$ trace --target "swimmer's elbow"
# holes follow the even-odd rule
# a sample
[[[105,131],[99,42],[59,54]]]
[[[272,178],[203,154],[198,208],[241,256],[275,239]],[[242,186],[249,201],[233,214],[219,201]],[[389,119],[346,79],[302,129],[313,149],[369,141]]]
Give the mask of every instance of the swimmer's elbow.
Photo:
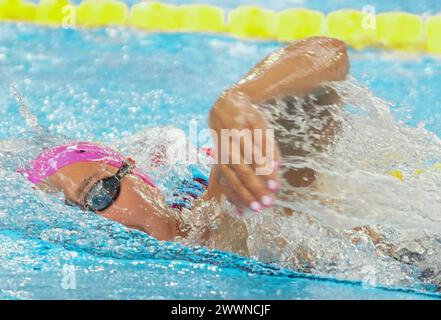
[[[328,53],[324,56],[328,57],[329,65],[332,70],[332,78],[328,81],[337,81],[346,79],[349,72],[350,66],[349,58],[348,54],[347,45],[345,42],[338,39],[326,37],[316,37],[312,39],[320,44],[326,51]]]
[[[321,36],[316,36],[297,41],[287,47],[288,54],[292,55],[293,58],[297,58],[301,54],[309,56],[312,61],[312,65],[319,65],[321,69],[327,69],[329,72],[329,77],[328,81],[337,81],[346,79],[349,72],[350,66],[347,45],[345,42],[338,39]],[[309,55],[310,52],[314,52],[316,54]]]
[[[345,80],[349,72],[350,66],[348,52],[346,43],[340,40],[331,38],[330,39],[333,47],[335,51],[335,59],[336,79],[334,80]]]
[[[309,51],[312,48],[320,47],[327,50],[327,51],[331,51],[342,54],[347,56],[347,46],[345,42],[341,40],[334,38],[323,36],[313,36],[315,37],[310,37],[300,40],[294,42],[287,46],[286,49],[288,51],[297,51],[299,47],[308,48]]]

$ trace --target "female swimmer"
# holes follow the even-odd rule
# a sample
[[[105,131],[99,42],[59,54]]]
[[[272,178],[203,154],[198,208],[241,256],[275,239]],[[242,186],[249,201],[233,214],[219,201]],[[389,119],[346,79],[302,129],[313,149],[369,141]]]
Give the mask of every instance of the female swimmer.
[[[209,124],[215,135],[215,155],[216,161],[221,150],[228,160],[239,155],[240,163],[217,161],[213,165],[206,191],[195,203],[192,209],[195,213],[208,201],[219,203],[223,194],[239,211],[248,209],[258,212],[273,205],[280,185],[279,169],[282,155],[308,156],[308,152],[297,141],[287,141],[276,131],[276,139],[262,144],[260,152],[266,155],[264,162],[258,161],[254,149],[252,161],[245,161],[247,150],[243,141],[238,149],[222,146],[221,134],[224,129],[260,129],[265,131],[269,126],[261,111],[267,105],[278,99],[312,98],[305,110],[324,124],[321,129],[314,129],[320,138],[312,142],[319,147],[331,141],[338,125],[326,108],[314,113],[314,105],[336,105],[338,97],[323,85],[327,82],[344,80],[348,74],[349,64],[345,44],[338,40],[322,37],[315,37],[298,41],[271,54],[256,66],[241,80],[222,94],[213,107],[209,115]],[[48,192],[63,192],[66,202],[116,221],[130,228],[139,229],[160,240],[173,240],[180,236],[184,238],[192,231],[183,227],[178,211],[166,205],[162,194],[146,173],[137,168],[135,162],[104,146],[86,142],[77,142],[47,149],[22,172],[37,187]],[[314,181],[316,173],[308,168],[290,170],[284,173],[284,179],[293,186],[306,187]],[[231,220],[225,214],[220,220],[220,225],[216,233],[208,231],[203,235],[204,240],[214,237],[227,239],[234,229],[233,237],[247,234],[231,227]],[[246,253],[246,246],[242,243],[230,248],[235,251]],[[279,125],[290,129],[290,119],[277,119]],[[273,169],[263,175],[256,174],[256,169],[265,166]],[[199,184],[204,185],[204,179],[199,179]],[[235,237],[233,242],[240,243]],[[295,111],[290,113],[295,117]]]

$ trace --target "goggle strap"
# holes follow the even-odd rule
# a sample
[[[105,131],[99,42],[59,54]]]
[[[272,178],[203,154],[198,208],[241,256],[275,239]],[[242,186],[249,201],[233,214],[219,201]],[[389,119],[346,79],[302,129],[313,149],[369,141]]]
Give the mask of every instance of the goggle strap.
[[[120,180],[126,175],[132,172],[135,167],[135,166],[134,162],[130,161],[132,159],[128,158],[118,171],[115,175],[115,179],[116,177],[119,181]]]

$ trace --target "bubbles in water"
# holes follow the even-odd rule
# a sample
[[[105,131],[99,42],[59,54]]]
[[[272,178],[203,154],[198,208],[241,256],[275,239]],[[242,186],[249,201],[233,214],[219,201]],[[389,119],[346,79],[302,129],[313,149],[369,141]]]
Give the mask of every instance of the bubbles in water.
[[[87,252],[95,256],[128,259],[140,262],[144,259],[186,260],[209,263],[266,274],[282,274],[286,272],[236,256],[197,248],[197,244],[233,251],[295,270],[361,281],[367,285],[396,285],[438,290],[441,272],[439,231],[440,227],[440,172],[433,165],[440,161],[439,139],[422,127],[410,128],[396,121],[389,111],[389,104],[377,98],[354,80],[330,85],[323,90],[336,91],[341,97],[343,107],[322,102],[322,107],[311,97],[305,100],[288,99],[266,106],[269,119],[278,130],[280,142],[293,153],[285,152],[284,170],[305,170],[298,187],[289,186],[286,180],[277,208],[258,215],[248,213],[244,219],[235,216],[205,215],[211,204],[194,213],[184,211],[182,219],[194,230],[189,239],[180,242],[193,248],[167,243],[160,243],[139,231],[129,230],[115,223],[93,215],[85,215],[78,209],[66,207],[62,196],[45,194],[35,190],[15,170],[37,155],[43,147],[64,143],[68,139],[54,134],[63,133],[74,139],[107,140],[109,145],[136,159],[141,167],[152,173],[165,193],[173,193],[173,182],[189,175],[187,166],[178,164],[161,172],[153,160],[158,150],[187,148],[187,140],[177,128],[186,127],[189,117],[181,112],[181,108],[199,119],[205,118],[204,106],[208,106],[221,87],[232,82],[248,64],[276,46],[234,43],[222,38],[210,39],[206,56],[180,39],[165,47],[159,38],[113,33],[110,38],[100,31],[72,35],[72,44],[63,36],[56,34],[49,44],[40,44],[40,38],[47,38],[47,30],[22,27],[21,33],[31,41],[13,52],[8,48],[0,62],[17,57],[5,71],[3,80],[17,80],[24,93],[30,93],[30,110],[39,110],[38,117],[50,130],[38,136],[24,128],[23,121],[11,117],[10,108],[3,108],[2,137],[8,137],[0,142],[0,227],[24,234],[26,238],[45,240],[34,256],[11,261],[10,267],[50,269],[58,260],[47,262],[43,254],[46,246],[56,244],[75,252]],[[227,236],[201,243],[206,226]],[[19,254],[27,243],[18,241],[0,249]],[[17,42],[14,29],[0,34],[3,43]],[[206,69],[225,76],[217,82],[204,79]],[[387,174],[393,169],[404,173],[403,182]],[[16,105],[6,96],[0,97],[2,105]],[[198,95],[188,95],[196,87],[205,87]],[[31,47],[42,54],[26,55]],[[196,61],[194,66],[187,63],[188,56]],[[200,168],[208,173],[209,168],[206,162]],[[241,251],[242,242],[247,242],[247,251]],[[69,80],[64,81],[59,73],[68,74]],[[229,230],[221,231],[222,226],[234,226]],[[173,127],[156,128],[172,122]],[[90,51],[98,57],[84,57]],[[234,213],[234,209],[224,204],[224,208]],[[235,61],[224,66],[226,58]],[[319,133],[327,125],[326,135]],[[157,54],[145,57],[152,50]]]
[[[319,105],[315,99],[280,101],[266,107],[266,114],[279,131],[281,144],[287,144],[292,152],[284,155],[284,171],[308,168],[316,173],[314,182],[306,181],[306,187],[293,187],[286,180],[276,209],[267,211],[260,215],[249,213],[243,221],[233,215],[226,218],[230,221],[221,221],[225,216],[207,213],[211,208],[210,204],[196,212],[183,211],[182,219],[193,232],[189,239],[182,240],[183,244],[194,246],[199,243],[207,226],[224,235],[203,243],[211,247],[248,254],[253,258],[303,272],[334,276],[342,279],[359,280],[368,285],[381,285],[418,287],[422,284],[439,286],[441,242],[435,235],[439,234],[439,172],[431,167],[440,157],[439,139],[422,128],[409,128],[397,123],[389,112],[387,103],[376,98],[353,79],[346,82],[331,84],[325,90],[337,92],[341,99],[341,105]],[[34,190],[13,172],[18,163],[22,165],[37,155],[43,145],[54,145],[65,141],[65,137],[47,136],[45,141],[40,141],[31,132],[19,140],[3,140],[1,146],[1,171],[3,192],[0,201],[1,223],[11,229],[24,229],[30,235],[78,250],[82,248],[95,253],[119,257],[163,255],[172,247],[158,247],[154,240],[135,231],[125,232],[123,227],[91,215],[79,215],[78,210],[65,207],[63,199]],[[172,128],[151,128],[110,144],[125,154],[129,154],[138,160],[140,166],[156,173],[158,181],[166,195],[176,176],[184,177],[189,174],[186,166],[177,164],[162,171],[154,160],[157,151],[178,150],[189,147],[183,131]],[[404,171],[405,178],[403,182],[387,174],[392,168]],[[324,125],[332,126],[323,138],[320,133]],[[247,241],[247,250],[240,250],[239,241]],[[221,230],[223,225],[231,227],[230,233]],[[423,169],[424,173],[416,174],[415,169]],[[208,162],[202,169],[208,172]],[[171,250],[165,256],[174,256]],[[317,122],[318,116],[326,120]]]
[[[353,79],[344,82],[330,84],[324,90],[330,93],[334,91],[341,97],[340,104],[329,104],[313,97],[275,101],[263,109],[271,123],[276,127],[284,159],[284,186],[280,195],[279,208],[261,215],[248,214],[246,220],[249,234],[248,245],[252,256],[262,260],[274,262],[303,271],[331,275],[346,279],[359,279],[369,283],[410,286],[421,282],[439,285],[437,278],[441,270],[441,260],[429,252],[440,251],[439,235],[441,226],[439,189],[441,185],[440,171],[432,166],[441,158],[440,140],[434,135],[423,128],[405,127],[394,119],[386,102],[377,98]],[[401,170],[405,178],[403,182],[387,173],[392,170]],[[290,176],[289,171],[303,172],[304,179],[300,182]],[[417,244],[422,241],[426,244],[424,248]]]

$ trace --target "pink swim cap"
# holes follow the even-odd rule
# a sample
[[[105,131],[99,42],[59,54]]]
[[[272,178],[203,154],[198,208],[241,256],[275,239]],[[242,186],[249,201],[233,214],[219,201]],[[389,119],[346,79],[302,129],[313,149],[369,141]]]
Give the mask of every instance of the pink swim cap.
[[[27,177],[29,181],[35,184],[40,184],[47,178],[55,173],[59,170],[68,165],[81,162],[97,162],[106,164],[118,168],[122,166],[126,158],[125,158],[120,154],[109,148],[101,145],[88,142],[78,142],[46,149],[34,160],[30,161],[30,169],[20,170],[18,171]],[[146,183],[152,187],[156,187],[148,175],[147,175],[137,168],[136,168],[131,172],[140,178]]]

